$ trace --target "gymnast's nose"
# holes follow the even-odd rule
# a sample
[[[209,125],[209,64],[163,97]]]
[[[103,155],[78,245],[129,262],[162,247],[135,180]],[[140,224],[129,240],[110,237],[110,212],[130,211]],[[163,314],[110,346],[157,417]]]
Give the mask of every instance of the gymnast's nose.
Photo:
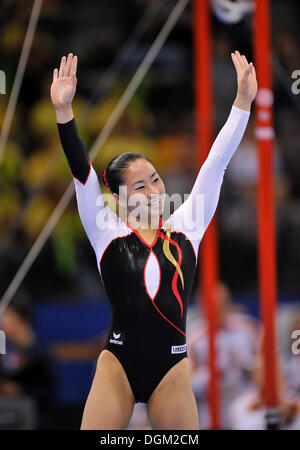
[[[148,202],[149,203],[159,198],[160,194],[160,192],[157,188],[149,186],[147,189],[146,194]]]

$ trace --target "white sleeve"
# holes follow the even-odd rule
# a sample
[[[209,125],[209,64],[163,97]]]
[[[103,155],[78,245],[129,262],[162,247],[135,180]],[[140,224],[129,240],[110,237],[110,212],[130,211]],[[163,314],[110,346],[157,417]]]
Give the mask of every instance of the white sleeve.
[[[113,234],[113,230],[116,230],[120,221],[119,217],[105,204],[100,185],[100,184],[96,173],[91,163],[90,168],[90,172],[85,183],[80,182],[77,178],[73,177],[75,185],[76,196],[79,214],[84,228],[91,244],[95,248],[97,240],[107,238]]]
[[[218,202],[224,174],[228,164],[241,141],[247,125],[250,113],[233,106],[227,120],[217,136],[208,155],[199,172],[191,192],[188,198],[183,203],[169,218],[173,230],[178,232],[182,231],[191,241],[197,256],[200,242],[216,210]]]

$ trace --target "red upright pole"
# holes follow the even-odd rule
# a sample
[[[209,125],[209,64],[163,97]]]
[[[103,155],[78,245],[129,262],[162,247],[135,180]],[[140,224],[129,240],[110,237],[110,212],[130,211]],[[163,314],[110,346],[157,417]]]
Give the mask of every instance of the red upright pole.
[[[209,0],[194,0],[194,48],[195,90],[195,110],[196,142],[199,170],[208,155],[213,141],[213,111],[212,76],[211,70],[212,62],[211,39],[211,21],[210,4]],[[218,277],[217,256],[217,244],[216,221],[213,219],[206,232],[201,245],[201,250],[200,267],[202,283],[202,290],[206,316],[208,324],[209,352],[210,383],[209,388],[209,403],[211,418],[211,428],[215,429],[219,428],[219,395],[216,359],[215,337],[216,329],[216,308],[215,304],[216,282]]]
[[[256,134],[259,164],[258,197],[259,278],[260,290],[260,305],[264,331],[263,345],[264,363],[264,380],[266,405],[271,417],[273,412],[273,426],[271,418],[268,422],[268,428],[276,427],[277,385],[277,367],[276,363],[277,345],[275,326],[276,316],[277,292],[276,266],[274,196],[273,157],[273,101],[271,67],[270,18],[270,7],[269,0],[256,0],[256,5],[254,25],[255,61],[259,89],[256,99]]]

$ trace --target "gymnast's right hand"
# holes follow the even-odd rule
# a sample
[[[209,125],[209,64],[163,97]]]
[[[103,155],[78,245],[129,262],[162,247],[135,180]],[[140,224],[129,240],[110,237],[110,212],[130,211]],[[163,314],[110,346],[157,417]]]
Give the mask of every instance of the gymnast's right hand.
[[[59,70],[56,67],[53,72],[53,80],[50,91],[51,95],[51,99],[56,111],[58,118],[58,122],[64,122],[68,119],[73,115],[71,111],[72,110],[71,105],[73,99],[76,91],[77,77],[76,79],[77,60],[77,56],[69,53],[67,58],[64,56],[62,57]]]

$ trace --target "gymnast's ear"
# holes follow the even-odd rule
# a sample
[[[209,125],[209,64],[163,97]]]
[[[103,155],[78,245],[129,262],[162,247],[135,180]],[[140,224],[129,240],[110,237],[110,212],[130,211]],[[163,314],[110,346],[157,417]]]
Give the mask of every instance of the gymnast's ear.
[[[121,196],[116,193],[112,193],[112,195],[117,205],[122,208],[122,207],[126,207],[127,203],[126,202]]]
[[[119,195],[116,193],[112,193],[112,195],[114,199],[116,202],[117,203],[119,203],[120,199]]]

